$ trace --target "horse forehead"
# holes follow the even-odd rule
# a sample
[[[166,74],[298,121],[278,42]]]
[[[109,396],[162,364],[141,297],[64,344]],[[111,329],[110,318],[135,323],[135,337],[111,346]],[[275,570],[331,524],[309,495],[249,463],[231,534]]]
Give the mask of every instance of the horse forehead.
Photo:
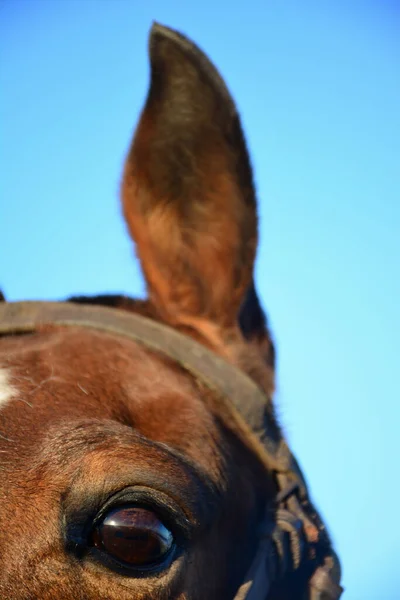
[[[3,338],[0,345],[0,366],[3,374],[0,382],[3,386],[4,395],[14,394],[17,387],[23,392],[27,390],[31,393],[38,392],[48,383],[61,389],[62,385],[78,387],[82,393],[83,382],[86,382],[91,394],[100,396],[111,392],[112,388],[131,391],[137,389],[144,392],[146,388],[155,392],[159,387],[173,391],[188,391],[191,386],[177,372],[177,368],[166,359],[153,353],[133,340],[89,329],[68,327],[26,336]]]
[[[0,424],[7,429],[7,434],[15,434],[23,446],[29,443],[62,419],[72,421],[87,418],[116,420],[130,425],[139,432],[150,439],[168,443],[180,450],[189,452],[194,459],[204,459],[196,450],[198,437],[209,440],[205,458],[211,461],[217,429],[213,416],[204,404],[196,383],[176,365],[130,340],[90,330],[84,330],[71,328],[3,340],[0,346],[0,362],[2,377],[0,381],[0,393],[4,399],[0,406]],[[23,431],[31,431],[32,435],[19,438]],[[1,410],[1,406],[7,406],[7,410]]]

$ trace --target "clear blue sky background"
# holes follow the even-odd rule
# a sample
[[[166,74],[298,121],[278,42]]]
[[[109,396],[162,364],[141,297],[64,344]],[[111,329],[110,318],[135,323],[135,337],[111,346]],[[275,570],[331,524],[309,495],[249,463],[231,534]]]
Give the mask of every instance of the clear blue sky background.
[[[140,273],[122,222],[117,198],[122,161],[146,91],[148,78],[147,37],[152,18],[186,32],[205,49],[220,68],[238,102],[251,149],[260,199],[261,243],[257,265],[257,283],[274,328],[278,346],[279,384],[277,400],[288,437],[304,468],[315,499],[327,519],[344,564],[345,600],[394,600],[400,597],[399,538],[400,526],[396,511],[400,492],[399,465],[400,276],[400,3],[395,1],[306,0],[186,1],[164,0],[0,0],[1,85],[0,284],[9,300],[62,298],[72,293],[125,292],[136,296],[145,293]]]

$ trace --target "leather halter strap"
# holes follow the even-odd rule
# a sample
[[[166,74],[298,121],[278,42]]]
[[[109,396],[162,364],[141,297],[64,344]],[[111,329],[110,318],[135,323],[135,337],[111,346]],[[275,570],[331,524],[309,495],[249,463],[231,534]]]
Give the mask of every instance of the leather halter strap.
[[[331,548],[321,519],[309,500],[306,485],[300,469],[284,439],[278,434],[271,418],[271,403],[262,390],[244,373],[189,337],[167,326],[142,316],[115,308],[70,303],[28,301],[30,302],[0,303],[0,336],[38,331],[46,325],[72,326],[89,328],[128,338],[172,359],[218,394],[219,401],[224,404],[249,445],[268,471],[274,473],[280,493],[277,498],[276,524],[273,532],[262,535],[255,558],[234,600],[265,600],[273,580],[285,573],[278,573],[280,566],[270,559],[274,553],[285,562],[283,535],[287,532],[291,538],[294,569],[300,566],[309,544],[322,542],[323,550],[309,585],[309,600],[337,600],[341,594],[339,561]],[[304,528],[310,536],[304,535]]]

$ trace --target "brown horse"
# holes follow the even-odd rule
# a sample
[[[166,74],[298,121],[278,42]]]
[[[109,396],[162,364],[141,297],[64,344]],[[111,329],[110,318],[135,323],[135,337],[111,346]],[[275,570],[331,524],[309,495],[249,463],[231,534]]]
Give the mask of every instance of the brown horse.
[[[274,388],[274,347],[253,283],[253,267],[257,243],[256,201],[250,164],[237,110],[224,82],[204,54],[184,36],[155,24],[150,37],[151,82],[148,96],[126,162],[122,185],[123,209],[147,282],[149,300],[143,302],[115,296],[71,299],[72,303],[0,303],[0,597],[7,600],[50,599],[77,600],[186,600],[279,599],[337,599],[340,594],[340,570],[323,525],[309,498],[300,472],[282,437],[271,400]]]

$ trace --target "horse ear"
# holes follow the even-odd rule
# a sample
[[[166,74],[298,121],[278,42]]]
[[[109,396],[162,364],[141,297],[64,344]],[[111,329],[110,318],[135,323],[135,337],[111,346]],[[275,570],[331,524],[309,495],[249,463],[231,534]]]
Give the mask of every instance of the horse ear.
[[[247,341],[257,348],[265,362],[273,369],[275,368],[275,348],[268,326],[266,317],[259,300],[254,283],[252,282],[248,289],[240,310],[239,317],[239,323],[242,334]]]
[[[204,319],[225,328],[238,323],[239,312],[251,284],[257,240],[256,202],[250,163],[236,107],[220,75],[205,55],[183,35],[155,23],[152,28],[150,38],[151,81],[147,99],[126,162],[122,186],[123,209],[130,232],[136,243],[151,300],[161,315],[170,322],[189,324],[197,319]]]

